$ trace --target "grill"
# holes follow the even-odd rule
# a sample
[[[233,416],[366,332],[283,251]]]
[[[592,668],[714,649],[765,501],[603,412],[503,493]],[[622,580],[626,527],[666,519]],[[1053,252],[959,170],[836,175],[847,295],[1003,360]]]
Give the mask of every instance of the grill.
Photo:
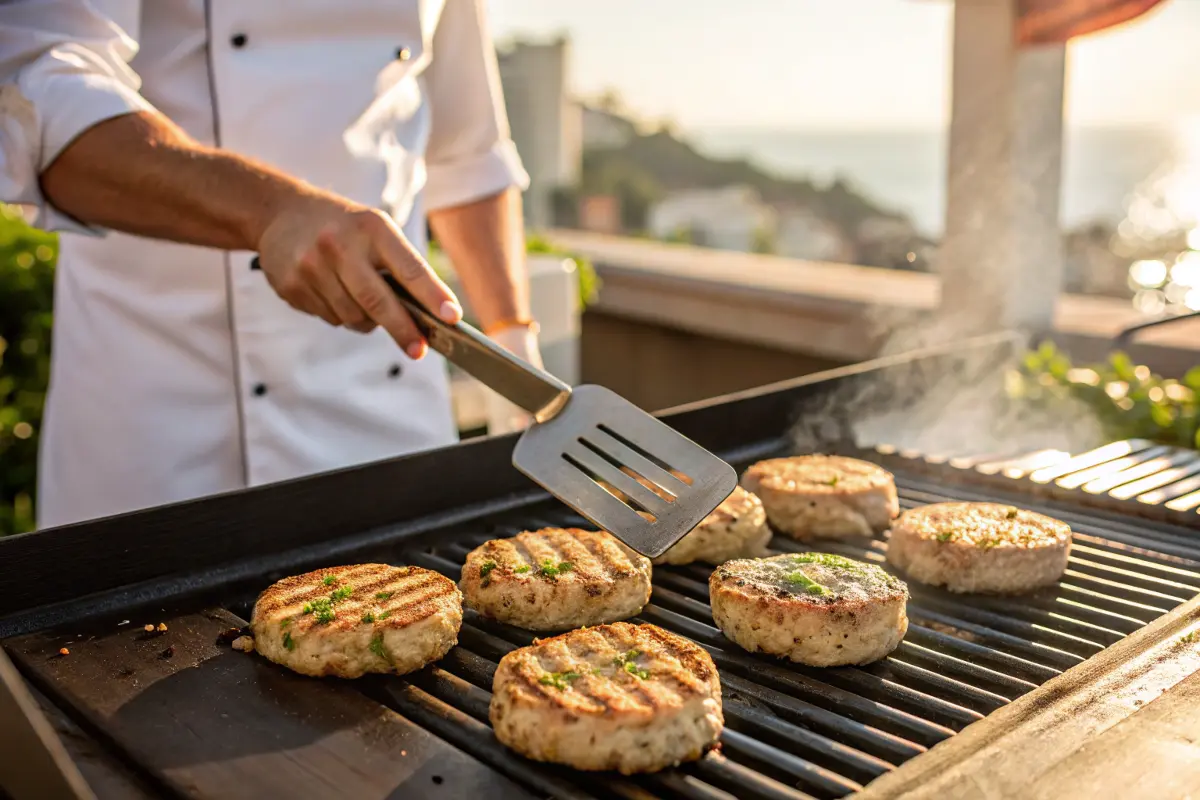
[[[1077,502],[1088,481],[1055,492],[1035,490],[1105,462],[1031,455],[1004,458],[948,459],[835,443],[894,470],[903,508],[950,499],[1009,501],[1060,518],[1075,530],[1072,556],[1061,586],[1016,598],[955,596],[910,582],[910,632],[889,659],[863,668],[814,669],[747,654],[725,640],[710,618],[706,566],[655,567],[653,599],[638,618],[688,637],[709,650],[721,673],[727,727],[718,750],[697,762],[645,777],[587,774],[526,761],[497,743],[486,723],[492,676],[502,654],[533,641],[533,634],[466,613],[458,647],[437,665],[405,678],[378,677],[352,682],[304,679],[216,641],[222,631],[243,624],[257,593],[283,574],[366,559],[423,565],[456,579],[467,552],[486,539],[540,526],[584,526],[584,521],[526,485],[507,463],[511,437],[466,443],[441,451],[1,541],[0,582],[7,596],[0,628],[6,650],[33,686],[80,768],[100,796],[321,797],[789,798],[845,797],[1170,611],[1200,592],[1200,545],[1193,528],[1133,512],[1157,508],[1134,493],[1111,498],[1104,509]],[[742,468],[759,458],[796,451],[795,422],[832,397],[854,395],[856,415],[913,401],[886,388],[919,380],[973,384],[1012,356],[1013,342],[1000,336],[959,348],[901,357],[678,410],[667,417],[677,428]],[[822,549],[883,564],[884,540],[821,545]],[[1118,443],[1104,452],[1112,461],[1122,446],[1153,460],[1142,443]],[[772,547],[799,552],[797,544],[776,536]],[[1112,485],[1111,490],[1151,476],[1148,472]]]

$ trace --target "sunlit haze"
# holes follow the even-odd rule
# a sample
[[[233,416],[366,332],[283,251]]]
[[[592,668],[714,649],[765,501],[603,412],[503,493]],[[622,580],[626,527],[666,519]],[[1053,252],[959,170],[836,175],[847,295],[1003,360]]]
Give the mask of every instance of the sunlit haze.
[[[573,46],[572,82],[581,95],[594,95],[613,88],[637,114],[652,118],[671,118],[685,128],[752,127],[837,129],[932,128],[943,126],[948,111],[949,47],[953,5],[947,0],[747,0],[733,5],[726,0],[608,0],[602,3],[555,0],[490,0],[496,38],[569,36]],[[1200,112],[1200,1],[1170,0],[1126,26],[1075,40],[1069,47],[1067,118],[1072,125],[1173,127],[1182,119]]]

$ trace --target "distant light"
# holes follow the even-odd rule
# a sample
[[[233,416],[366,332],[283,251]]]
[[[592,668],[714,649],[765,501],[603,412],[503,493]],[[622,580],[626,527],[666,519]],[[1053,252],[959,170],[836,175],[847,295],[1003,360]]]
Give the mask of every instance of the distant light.
[[[1170,278],[1173,283],[1188,287],[1200,287],[1200,252],[1191,251],[1180,255],[1175,264],[1171,267]]]
[[[1165,399],[1166,394],[1164,389],[1159,386],[1154,386],[1149,389],[1148,393],[1148,397],[1151,402],[1160,403]]]
[[[1160,314],[1164,309],[1166,304],[1164,296],[1162,292],[1155,290],[1143,290],[1137,292],[1133,299],[1133,305],[1139,312],[1145,315],[1152,316]]]
[[[33,427],[27,422],[22,421],[13,426],[13,435],[19,439],[27,439],[31,437],[33,433]]]
[[[1189,309],[1195,311],[1200,311],[1200,288],[1196,289],[1191,289],[1185,297],[1184,300],[1184,304]]]
[[[1187,246],[1193,250],[1200,250],[1200,227],[1197,227],[1188,232],[1186,240]]]
[[[1161,260],[1142,260],[1133,263],[1129,271],[1131,279],[1139,285],[1148,288],[1154,288],[1162,285],[1167,278],[1167,267]]]
[[[910,263],[914,263],[916,259],[916,253],[911,251],[906,254],[906,260]]]

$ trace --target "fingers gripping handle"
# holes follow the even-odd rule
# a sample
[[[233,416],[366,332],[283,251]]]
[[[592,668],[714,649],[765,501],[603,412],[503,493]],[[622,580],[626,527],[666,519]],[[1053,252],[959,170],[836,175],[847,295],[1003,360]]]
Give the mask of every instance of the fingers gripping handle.
[[[448,324],[427,310],[391,274],[381,273],[381,277],[398,298],[428,342],[431,348],[502,396],[531,414],[539,423],[550,419],[560,411],[570,397],[571,389],[569,385],[513,355],[467,323]],[[256,255],[252,262],[252,268],[260,268]]]

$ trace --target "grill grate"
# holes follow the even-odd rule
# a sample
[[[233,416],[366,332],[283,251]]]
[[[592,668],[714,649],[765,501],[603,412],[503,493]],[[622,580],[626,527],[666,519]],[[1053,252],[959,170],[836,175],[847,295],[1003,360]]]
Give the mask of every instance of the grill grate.
[[[444,739],[539,794],[561,798],[834,798],[852,794],[867,783],[1157,618],[1200,591],[1200,544],[1175,527],[1105,519],[1025,499],[1016,501],[1069,522],[1075,531],[1068,571],[1058,587],[1024,597],[957,596],[910,582],[910,630],[899,648],[885,661],[859,668],[816,669],[750,655],[728,642],[714,625],[708,605],[707,566],[655,567],[653,599],[638,618],[691,638],[709,651],[721,672],[727,726],[719,753],[662,774],[628,778],[584,773],[526,761],[507,750],[492,737],[487,718],[492,678],[501,655],[533,641],[533,633],[465,613],[459,646],[438,664],[405,679],[370,679],[361,683],[363,690]],[[467,552],[487,539],[541,526],[586,526],[585,520],[546,504],[532,514],[515,514],[493,526],[465,525],[431,534],[438,545],[400,549],[393,560],[428,567],[457,580]],[[941,500],[994,499],[994,495],[966,487],[934,487],[919,475],[896,473],[902,509]],[[824,543],[820,549],[883,564],[884,540],[859,543]],[[801,552],[796,542],[776,536],[771,545],[779,552]],[[230,606],[246,617],[252,597]]]

